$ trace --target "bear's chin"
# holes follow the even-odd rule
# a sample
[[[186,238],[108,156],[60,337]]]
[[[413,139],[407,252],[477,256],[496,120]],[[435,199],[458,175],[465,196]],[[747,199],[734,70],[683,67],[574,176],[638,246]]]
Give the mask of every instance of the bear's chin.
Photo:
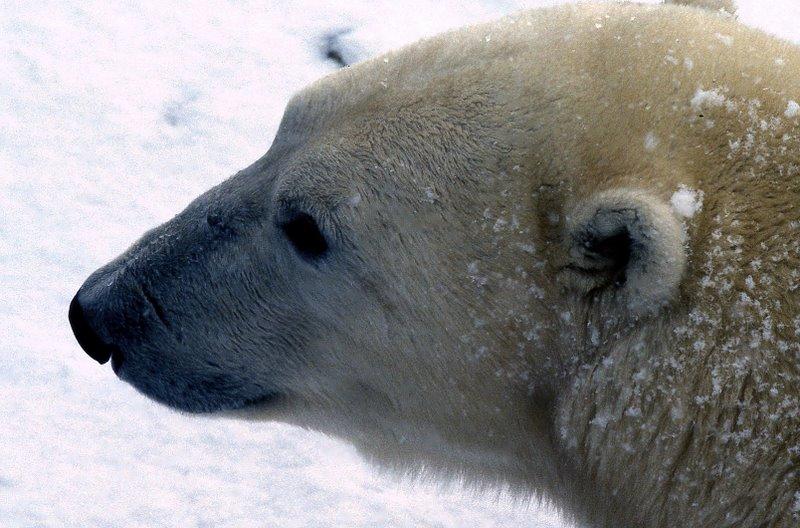
[[[147,379],[143,382],[126,375],[125,370],[116,374],[123,381],[131,385],[141,394],[158,403],[180,412],[195,414],[218,414],[245,410],[249,413],[266,413],[270,408],[277,407],[286,400],[286,395],[278,391],[265,391],[261,393],[243,395],[230,392],[211,390],[205,390],[188,384],[177,390],[168,382],[164,383],[157,380]]]
[[[173,399],[166,400],[162,398],[147,394],[149,398],[178,411],[193,414],[210,414],[222,416],[229,415],[241,418],[249,415],[262,417],[271,414],[271,410],[279,406],[287,398],[284,394],[277,392],[271,392],[258,397],[247,399],[238,399],[222,397],[203,398],[198,400],[188,399],[184,401],[177,401]]]
[[[279,392],[272,392],[260,397],[241,401],[238,405],[236,405],[214,411],[210,411],[216,416],[253,422],[274,421],[280,421],[289,422],[284,415],[289,403],[289,395]]]

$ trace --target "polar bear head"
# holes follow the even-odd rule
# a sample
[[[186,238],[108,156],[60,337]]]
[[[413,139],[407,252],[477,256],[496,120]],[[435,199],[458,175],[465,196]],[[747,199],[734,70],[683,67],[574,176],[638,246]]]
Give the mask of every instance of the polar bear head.
[[[189,412],[222,412],[256,420],[281,420],[328,432],[351,441],[366,454],[387,465],[514,483],[555,495],[596,496],[603,451],[623,457],[655,440],[672,416],[677,428],[688,423],[663,393],[693,399],[701,388],[653,372],[710,351],[719,335],[690,325],[708,299],[698,285],[711,264],[693,264],[692,256],[706,251],[718,205],[704,176],[738,165],[707,154],[726,145],[740,118],[752,111],[721,92],[708,96],[713,74],[699,64],[710,51],[727,45],[706,28],[762,42],[731,21],[685,9],[627,6],[547,9],[445,35],[333,74],[305,89],[290,102],[272,147],[262,159],[198,198],[172,220],[146,234],[125,253],[90,276],[71,303],[70,318],[79,342],[95,360],[111,363],[118,376],[154,399]],[[622,475],[607,488],[613,504],[645,488]],[[618,438],[593,432],[623,418],[633,424],[659,423],[650,429],[621,426]],[[650,402],[629,412],[618,406],[639,396]],[[666,55],[672,58],[669,81],[660,78]],[[677,434],[675,452],[687,439]],[[693,35],[676,44],[672,35]]]

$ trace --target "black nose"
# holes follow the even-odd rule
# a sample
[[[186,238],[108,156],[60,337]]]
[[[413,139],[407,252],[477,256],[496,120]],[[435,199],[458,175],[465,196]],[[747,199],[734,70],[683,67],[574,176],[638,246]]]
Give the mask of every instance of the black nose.
[[[78,299],[79,295],[76,295],[71,302],[68,315],[71,327],[78,342],[85,352],[93,359],[102,364],[107,363],[116,349],[115,346],[105,343],[92,328],[86,316],[86,314]]]

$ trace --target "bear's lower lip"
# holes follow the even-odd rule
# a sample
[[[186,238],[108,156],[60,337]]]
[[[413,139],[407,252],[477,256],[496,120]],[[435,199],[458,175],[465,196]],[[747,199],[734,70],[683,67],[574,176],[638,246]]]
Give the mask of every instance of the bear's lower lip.
[[[271,392],[260,397],[250,399],[242,401],[239,405],[217,412],[218,416],[249,421],[263,421],[264,418],[274,420],[285,411],[285,405],[290,398],[286,393],[276,392]]]
[[[234,399],[224,396],[204,395],[200,398],[194,398],[179,394],[165,394],[161,392],[144,389],[134,384],[135,388],[150,398],[169,407],[185,412],[196,414],[222,414],[244,410],[269,408],[285,399],[283,393],[271,392],[261,396],[249,399]]]
[[[242,403],[238,408],[244,408],[257,407],[274,404],[285,399],[286,397],[283,393],[275,392],[270,392],[262,396],[256,398],[245,400]]]
[[[233,401],[222,398],[218,401],[207,401],[201,405],[184,401],[171,401],[167,402],[162,399],[155,398],[171,407],[187,412],[199,414],[223,414],[242,410],[261,409],[269,408],[277,404],[285,399],[285,395],[277,392],[271,392],[262,396],[238,401]]]

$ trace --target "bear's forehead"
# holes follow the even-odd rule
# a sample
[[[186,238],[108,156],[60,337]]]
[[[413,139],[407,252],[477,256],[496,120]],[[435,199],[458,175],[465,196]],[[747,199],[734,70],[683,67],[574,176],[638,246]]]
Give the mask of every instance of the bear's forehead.
[[[337,121],[351,120],[360,115],[378,115],[419,102],[428,102],[451,92],[485,91],[481,86],[487,80],[476,73],[486,72],[485,65],[495,65],[511,57],[523,54],[531,55],[531,34],[534,25],[519,24],[517,19],[509,18],[483,25],[484,31],[477,32],[470,28],[461,28],[382,55],[332,73],[320,79],[298,92],[288,103],[282,125],[305,128],[325,125]],[[484,33],[495,34],[487,43]],[[447,79],[457,79],[457,83],[450,83]],[[524,16],[532,17],[535,13],[528,13]]]
[[[665,53],[688,43],[677,36],[686,34],[686,25],[698,25],[698,21],[685,12],[682,20],[665,20],[653,6],[621,5],[566,6],[528,11],[493,22],[451,31],[335,72],[313,83],[295,95],[288,104],[281,127],[283,132],[308,136],[317,131],[356,121],[365,116],[380,117],[399,108],[470,94],[483,94],[516,105],[531,104],[539,92],[548,93],[559,90],[569,74],[579,73],[589,79],[601,74],[608,76],[607,84],[628,83],[631,79],[623,72],[629,64],[661,64]],[[704,17],[702,23],[724,31],[732,31],[727,21]],[[710,28],[689,41],[691,45],[701,47],[708,31],[712,42],[714,32]],[[631,16],[636,16],[637,25],[630,25]],[[621,71],[614,73],[610,68],[610,63]],[[748,57],[750,61],[761,61],[760,57]],[[790,50],[782,49],[783,54],[792,54]],[[676,34],[675,39],[661,37]]]

